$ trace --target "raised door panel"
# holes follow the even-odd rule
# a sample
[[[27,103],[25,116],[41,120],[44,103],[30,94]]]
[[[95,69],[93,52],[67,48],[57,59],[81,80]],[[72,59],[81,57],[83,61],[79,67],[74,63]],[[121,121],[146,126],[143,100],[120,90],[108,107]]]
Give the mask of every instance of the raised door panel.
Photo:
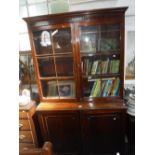
[[[47,136],[45,140],[49,140],[53,143],[53,147],[55,152],[62,155],[65,154],[76,155],[80,154],[80,135],[79,114],[77,113],[72,113],[70,114],[69,112],[64,114],[56,113],[51,112],[51,113],[45,116],[43,116],[44,122],[46,126],[46,134]]]
[[[115,113],[100,113],[94,114],[96,113],[92,114],[85,114],[83,120],[84,126],[83,124],[83,128],[84,136],[83,134],[84,144],[85,142],[84,147],[85,155],[109,155],[116,154],[116,153],[121,151],[121,119],[119,114]]]

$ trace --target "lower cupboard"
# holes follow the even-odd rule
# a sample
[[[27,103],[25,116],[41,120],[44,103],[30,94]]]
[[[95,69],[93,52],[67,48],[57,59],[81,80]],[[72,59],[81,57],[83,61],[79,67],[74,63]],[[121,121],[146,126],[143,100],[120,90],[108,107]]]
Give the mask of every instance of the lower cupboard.
[[[88,110],[54,110],[46,111],[42,110],[37,112],[39,123],[41,130],[42,137],[44,142],[47,141],[51,141],[53,144],[54,152],[58,155],[114,155],[119,154],[123,155],[124,141],[124,131],[125,127],[124,122],[125,114],[124,110],[98,109]]]

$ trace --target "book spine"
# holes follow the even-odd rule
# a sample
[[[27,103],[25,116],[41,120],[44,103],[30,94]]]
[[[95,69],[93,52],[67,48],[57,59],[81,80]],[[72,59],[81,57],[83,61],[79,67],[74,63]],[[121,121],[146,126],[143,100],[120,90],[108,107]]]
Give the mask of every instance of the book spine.
[[[103,93],[103,97],[105,97],[107,93],[109,80],[107,80],[106,83],[105,88]]]
[[[99,80],[98,84],[96,97],[99,97],[101,93],[101,80]]]
[[[97,80],[95,81],[94,82],[90,95],[90,97],[92,97],[96,86]]]
[[[101,93],[102,97],[103,95],[106,84],[106,81],[104,79],[102,82]]]
[[[99,86],[100,81],[99,83],[100,80],[97,80],[96,86],[93,94],[93,97],[96,97]]]
[[[93,64],[91,71],[92,76],[93,75],[97,72],[96,71],[98,64],[98,60],[96,61],[94,61]]]
[[[118,94],[119,87],[120,81],[120,80],[121,79],[117,78],[117,82],[116,87],[114,92],[114,96],[117,96]]]
[[[108,96],[110,96],[112,92],[112,89],[114,84],[114,80],[111,80],[111,84],[108,92]]]

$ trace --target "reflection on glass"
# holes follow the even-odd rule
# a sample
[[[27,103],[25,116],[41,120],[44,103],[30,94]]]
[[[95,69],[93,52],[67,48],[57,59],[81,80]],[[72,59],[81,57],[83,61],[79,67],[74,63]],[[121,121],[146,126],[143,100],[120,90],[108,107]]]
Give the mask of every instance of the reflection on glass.
[[[50,81],[42,81],[44,80],[41,81],[42,89],[43,93],[42,91],[44,97],[53,98],[59,98],[59,96],[57,92],[58,92],[57,81],[56,80]]]
[[[40,31],[38,32],[34,32],[34,41],[36,50],[36,54],[52,54],[52,47],[51,42],[50,31]]]
[[[58,84],[58,93],[61,99],[62,98],[70,98],[75,97],[75,84],[73,80],[67,81],[60,81],[59,79]]]
[[[82,53],[95,53],[97,49],[97,40],[95,39],[99,39],[97,37],[98,30],[98,26],[90,26],[84,27],[86,26],[82,27],[81,26],[80,37],[80,49]]]
[[[38,63],[40,75],[42,77],[47,77],[54,76],[55,77],[56,76],[54,63],[54,59],[51,57],[47,57],[49,58],[38,58]]]
[[[72,52],[71,39],[71,32],[70,28],[66,28],[62,29],[56,29],[52,30],[52,35],[54,50],[56,53],[59,52],[64,52],[62,53],[68,52]]]
[[[103,52],[101,53],[108,52],[119,52],[120,48],[120,30],[119,32],[120,27],[118,24],[115,24],[111,25],[107,25],[89,26],[85,26],[81,27],[80,32],[80,47],[81,53],[94,53]]]
[[[61,80],[57,81],[55,80],[51,81],[52,80],[48,81],[41,81],[43,93],[43,96],[49,98],[54,98],[58,99],[65,98],[74,98],[75,96],[75,84],[73,80],[69,80],[68,82],[68,80],[62,81],[63,80],[59,81]]]
[[[56,59],[57,73],[58,76],[73,76],[73,57],[57,57]]]
[[[120,46],[120,36],[119,25],[115,24],[116,25],[103,25],[100,27],[101,31],[100,29],[101,33],[100,38],[98,43],[99,49],[102,52],[111,52],[115,51],[119,52]]]
[[[96,51],[96,35],[94,34],[84,34],[86,35],[82,35],[80,38],[80,48],[82,53],[86,53],[84,52],[88,53],[86,52],[90,53],[88,52],[93,53],[97,52]]]
[[[70,28],[67,28],[63,29],[54,29],[51,31],[47,31],[49,30],[34,32],[34,39],[36,51],[37,54],[50,54],[67,53],[72,52],[71,39],[71,33]]]
[[[43,31],[41,34],[41,42],[40,43],[42,47],[46,47],[51,45],[50,33],[47,31]]]

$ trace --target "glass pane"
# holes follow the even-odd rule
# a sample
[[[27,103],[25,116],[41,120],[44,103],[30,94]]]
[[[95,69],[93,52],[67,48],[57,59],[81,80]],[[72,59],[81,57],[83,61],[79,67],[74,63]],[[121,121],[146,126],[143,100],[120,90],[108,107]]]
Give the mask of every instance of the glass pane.
[[[81,58],[83,85],[84,96],[87,97],[101,97],[114,96],[118,96],[119,94],[119,87],[120,79],[119,81],[120,71],[120,26],[117,24],[103,24],[105,25],[85,26],[80,27],[80,42]],[[118,85],[117,87],[116,89],[116,85]]]
[[[98,40],[97,36],[98,38],[97,32],[98,34],[98,27],[96,26],[89,26],[87,27],[81,27],[80,43],[80,47],[81,53],[95,53],[97,50],[97,38]]]
[[[73,57],[69,56],[66,56],[62,57],[57,57],[56,60],[57,74],[59,76],[73,76]]]
[[[42,77],[49,77],[54,76],[55,77],[56,76],[55,71],[54,58],[50,57],[45,57],[47,58],[38,58],[38,65],[41,78]]]
[[[45,0],[27,0],[28,4],[36,3],[45,2],[47,1]]]
[[[34,32],[33,36],[34,38],[34,42],[35,44],[36,54],[40,55],[38,54],[52,54],[52,45],[51,40],[50,31],[41,31],[37,32]]]
[[[42,80],[41,83],[42,84],[43,96],[49,98],[54,98],[58,99],[67,98],[74,98],[75,96],[75,84],[73,80],[68,80],[70,81],[64,80],[66,81],[62,80],[64,81],[60,80],[62,81],[58,80],[60,81],[52,80],[46,80],[48,81]]]
[[[20,52],[20,58],[19,56],[20,64],[19,77],[22,82],[22,84],[30,84],[31,81],[31,85],[33,83],[37,83],[35,81],[35,78],[36,80],[34,70],[32,57],[31,54],[27,53],[22,54],[22,52]]]
[[[72,52],[71,39],[71,32],[70,28],[65,28],[63,29],[56,29],[52,30],[52,36],[54,48],[54,52],[56,53],[61,52],[61,53]]]
[[[113,51],[119,52],[120,48],[120,34],[119,25],[103,25],[100,27],[101,31],[100,29],[101,33],[100,40],[98,43],[100,52],[101,51],[102,52],[115,52]]]
[[[19,37],[19,50],[22,51],[26,51],[31,50],[30,45],[29,38],[27,33],[23,33],[25,34],[20,34]]]
[[[60,81],[59,79],[58,84],[58,90],[60,98],[71,98],[75,97],[75,84],[73,80],[67,81],[68,80],[64,81]]]
[[[42,91],[44,97],[50,98],[54,98],[59,99],[58,89],[57,82],[56,80],[46,80],[48,81],[43,80],[41,81],[42,89],[43,93]]]
[[[27,7],[25,6],[20,6],[19,9],[19,14],[21,18],[26,17],[28,17]]]
[[[48,14],[47,5],[48,4],[44,3],[42,4],[37,4],[29,6],[29,15],[32,16],[43,15]]]

